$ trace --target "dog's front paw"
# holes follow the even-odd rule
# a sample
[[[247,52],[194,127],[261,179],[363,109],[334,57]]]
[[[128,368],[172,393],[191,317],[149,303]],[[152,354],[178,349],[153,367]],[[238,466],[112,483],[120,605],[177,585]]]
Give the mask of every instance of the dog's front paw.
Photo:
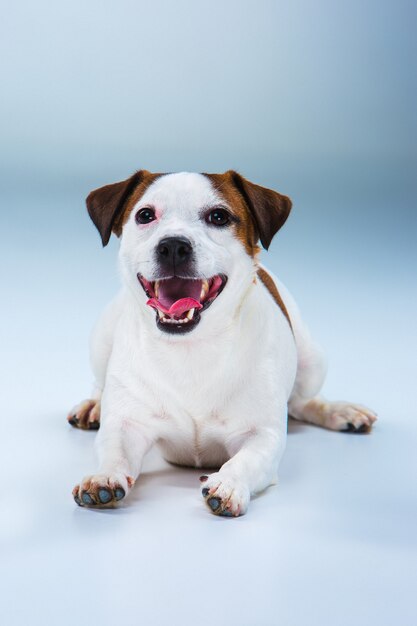
[[[202,494],[211,512],[217,515],[232,517],[237,517],[244,514],[247,510],[250,499],[250,494],[249,489],[245,485],[233,478],[229,478],[220,471],[208,476],[204,475],[200,477],[200,481],[203,485]]]
[[[75,486],[72,492],[75,501],[79,506],[86,507],[111,507],[124,498],[134,483],[134,478],[122,475],[113,475],[111,476],[102,474],[85,477],[80,484]]]
[[[68,422],[74,427],[87,430],[95,430],[99,429],[100,423],[100,401],[98,400],[88,399],[78,404],[72,409],[67,417]]]
[[[345,402],[331,402],[328,418],[328,426],[333,429],[345,432],[356,433],[369,433],[373,424],[377,419],[377,415],[371,410],[364,406]]]

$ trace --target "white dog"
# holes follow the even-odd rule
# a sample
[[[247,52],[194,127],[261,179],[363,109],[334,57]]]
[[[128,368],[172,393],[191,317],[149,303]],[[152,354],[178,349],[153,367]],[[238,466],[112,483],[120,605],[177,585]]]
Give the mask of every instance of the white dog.
[[[74,407],[67,420],[76,428],[100,429],[96,440],[99,458],[99,473],[84,478],[72,491],[77,505],[90,507],[111,506],[128,494],[139,474],[145,453],[157,443],[168,461],[188,466],[217,468],[215,472],[201,477],[202,493],[210,511],[218,515],[239,516],[246,512],[251,496],[274,482],[286,442],[287,412],[294,418],[339,431],[368,432],[377,416],[369,409],[355,404],[325,401],[319,394],[326,373],[322,352],[310,337],[294,301],[283,285],[259,264],[258,239],[265,249],[290,213],[291,201],[285,196],[247,181],[233,170],[222,174],[177,173],[160,175],[141,170],[128,179],[93,191],[87,198],[88,211],[106,246],[112,232],[121,237],[119,260],[124,289],[101,315],[92,337],[91,356],[96,385],[92,398]]]

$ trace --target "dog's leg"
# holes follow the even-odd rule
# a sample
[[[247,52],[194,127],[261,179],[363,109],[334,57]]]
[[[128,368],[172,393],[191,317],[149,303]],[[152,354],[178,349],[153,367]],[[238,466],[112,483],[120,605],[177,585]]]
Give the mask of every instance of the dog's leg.
[[[320,347],[313,340],[302,318],[296,303],[286,288],[273,274],[269,272],[278,286],[290,316],[296,344],[298,364],[295,383],[288,404],[288,410],[291,417],[318,425],[322,427],[338,431],[362,433],[370,430],[377,417],[373,411],[362,405],[346,402],[329,402],[319,395],[324,382],[327,370],[325,357]]]
[[[110,419],[104,419],[96,440],[96,445],[99,458],[99,469],[97,474],[86,476],[73,490],[73,497],[79,506],[93,507],[111,507],[128,494],[139,474],[144,456],[152,445],[153,441],[150,436],[145,434],[143,427],[135,419],[116,417],[113,413]]]
[[[67,417],[67,421],[74,427],[86,430],[99,430],[100,425],[101,399],[102,391],[95,386],[90,398],[81,402],[72,408]]]
[[[370,431],[374,422],[376,421],[377,415],[370,409],[362,405],[353,403],[336,401],[330,402],[319,396],[310,399],[306,399],[294,396],[289,403],[289,413],[293,418],[314,424],[328,429],[345,432],[360,433],[366,433]]]
[[[90,398],[84,400],[73,407],[67,416],[67,421],[74,427],[86,430],[97,430],[100,426],[101,400],[102,391],[104,387],[108,363],[112,349],[114,332],[120,312],[120,297],[113,300],[104,310],[97,322],[92,333],[90,343],[90,360],[95,382]]]
[[[274,426],[267,428],[251,429],[251,431],[229,439],[228,449],[233,456],[221,467],[219,471],[208,476],[204,475],[200,477],[200,481],[203,485],[202,494],[211,512],[217,515],[235,517],[245,513],[249,503],[251,495],[261,491],[271,484],[276,481],[278,466],[285,448],[286,434],[285,425],[278,429],[274,419]],[[285,424],[287,418],[285,406],[282,411],[283,420],[280,424]]]
[[[304,329],[303,333],[297,337],[298,365],[296,379],[293,390],[288,403],[288,410],[291,417],[329,429],[338,431],[358,433],[364,433],[369,432],[378,416],[373,411],[362,405],[346,402],[329,402],[319,395],[326,373],[326,363],[321,349],[309,337],[308,332]]]

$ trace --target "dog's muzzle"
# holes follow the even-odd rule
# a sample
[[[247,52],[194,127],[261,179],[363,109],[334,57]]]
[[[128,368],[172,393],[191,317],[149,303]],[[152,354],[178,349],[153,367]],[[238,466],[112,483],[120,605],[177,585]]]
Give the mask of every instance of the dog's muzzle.
[[[227,281],[227,277],[223,275],[216,275],[208,279],[173,276],[168,278],[164,278],[154,281],[149,281],[139,274],[138,279],[148,298],[147,305],[156,310],[156,322],[159,329],[169,333],[186,333],[193,329],[200,321],[201,315],[221,293]]]

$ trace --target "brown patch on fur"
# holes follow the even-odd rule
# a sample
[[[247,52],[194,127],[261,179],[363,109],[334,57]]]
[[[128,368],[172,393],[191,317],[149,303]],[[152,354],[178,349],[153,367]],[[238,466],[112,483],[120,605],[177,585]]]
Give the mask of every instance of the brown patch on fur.
[[[264,248],[268,248],[275,234],[285,222],[291,209],[291,202],[289,198],[274,191],[250,182],[233,170],[229,170],[223,174],[204,174],[210,180],[213,186],[224,199],[235,218],[233,226],[237,236],[244,246],[247,253],[254,259],[260,250],[257,244],[259,238]],[[125,180],[104,186],[92,191],[88,196],[86,201],[89,214],[101,236],[103,246],[107,245],[112,232],[119,236],[134,206],[152,183],[163,174],[140,170]]]
[[[259,268],[257,271],[257,275],[261,281],[267,289],[273,298],[276,303],[279,307],[286,318],[292,330],[292,324],[288,312],[284,303],[281,297],[276,285],[270,275],[263,269]]]
[[[125,204],[124,210],[114,224],[113,231],[118,237],[121,235],[123,227],[129,218],[133,209],[136,204],[144,194],[150,185],[158,178],[164,175],[160,173],[152,173],[146,170],[142,170],[143,177],[131,193]]]
[[[256,242],[258,238],[253,220],[249,209],[243,197],[234,184],[232,179],[231,172],[229,171],[222,174],[204,174],[211,181],[216,192],[224,198],[226,204],[237,219],[234,225],[235,231],[238,238],[243,244],[248,255],[254,257],[259,253],[260,249]]]
[[[259,252],[258,241],[259,239],[263,247],[267,250],[276,232],[284,225],[293,204],[289,198],[275,191],[250,182],[232,169],[222,174],[203,174],[211,180],[215,189],[225,200],[237,219],[235,227],[238,238],[242,241],[248,254],[253,257]]]
[[[89,214],[92,220],[99,232],[102,240],[103,246],[107,244],[113,231],[119,237],[122,231],[122,228],[134,205],[141,196],[153,181],[163,174],[153,174],[145,170],[140,170],[127,179],[119,182],[107,185],[92,191],[87,197],[86,202]]]

